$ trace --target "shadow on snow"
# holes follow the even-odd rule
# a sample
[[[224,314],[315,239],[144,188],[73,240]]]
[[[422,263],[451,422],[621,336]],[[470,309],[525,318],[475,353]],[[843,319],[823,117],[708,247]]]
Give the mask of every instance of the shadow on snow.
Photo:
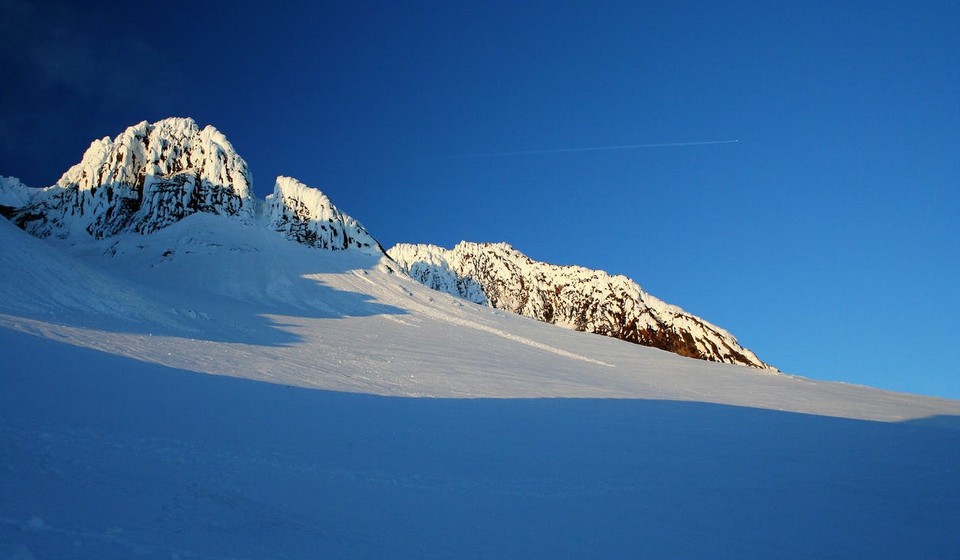
[[[86,254],[68,250],[55,242],[36,239],[8,224],[0,224],[4,242],[0,258],[0,313],[42,323],[125,333],[173,336],[201,340],[273,346],[291,345],[303,340],[285,328],[284,316],[311,319],[329,319],[407,313],[403,309],[376,301],[368,294],[339,289],[318,278],[317,274],[367,274],[380,260],[375,256],[322,251],[291,242],[274,232],[268,232],[220,217],[197,214],[148,236],[128,236],[112,243],[108,240],[88,245]],[[124,258],[111,256],[119,246]],[[215,236],[227,231],[226,241]],[[119,261],[124,268],[113,269]]]
[[[960,422],[954,417],[891,424],[694,402],[588,399],[412,399],[326,392],[191,373],[16,334],[16,350],[32,360],[11,360],[0,375],[0,446],[4,468],[0,470],[0,544],[0,558],[25,550],[39,558],[157,557],[319,558],[324,557],[519,558],[949,558],[960,549]]]

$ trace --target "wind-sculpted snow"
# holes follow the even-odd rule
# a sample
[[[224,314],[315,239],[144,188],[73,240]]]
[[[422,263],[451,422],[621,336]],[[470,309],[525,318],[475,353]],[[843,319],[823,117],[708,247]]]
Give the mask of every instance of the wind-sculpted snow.
[[[534,261],[506,244],[486,244],[462,242],[451,250],[429,245],[399,244],[388,253],[410,276],[428,287],[482,304],[516,313],[542,321],[662,349],[684,356],[767,369],[773,369],[758,359],[754,353],[740,345],[730,333],[648,294],[629,278],[575,266],[557,266]]]
[[[371,254],[378,254],[383,252],[378,242],[353,218],[341,212],[321,191],[307,186],[293,178],[278,177],[273,194],[268,196],[263,207],[263,213],[269,228],[284,234],[290,239],[313,247],[331,250],[343,250],[352,248]]]
[[[107,137],[93,142],[80,162],[67,171],[54,186],[32,192],[27,203],[8,214],[16,224],[36,236],[65,238],[77,232],[84,232],[96,238],[108,237],[123,231],[150,233],[197,212],[239,216],[252,214],[254,204],[250,189],[250,174],[246,164],[226,138],[212,126],[200,129],[192,119],[170,118],[151,124],[145,121],[131,127],[113,139]]]

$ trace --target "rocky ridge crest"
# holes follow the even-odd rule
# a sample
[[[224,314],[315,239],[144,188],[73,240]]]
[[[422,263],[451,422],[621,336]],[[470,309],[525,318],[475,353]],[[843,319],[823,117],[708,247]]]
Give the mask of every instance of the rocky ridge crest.
[[[431,245],[398,244],[387,252],[405,272],[426,286],[478,303],[580,331],[591,332],[665,350],[685,356],[712,361],[750,366],[763,369],[775,369],[760,360],[754,353],[740,345],[730,333],[676,306],[668,304],[648,294],[627,277],[576,266],[558,266],[533,260],[505,243],[494,244],[462,242],[450,250]]]

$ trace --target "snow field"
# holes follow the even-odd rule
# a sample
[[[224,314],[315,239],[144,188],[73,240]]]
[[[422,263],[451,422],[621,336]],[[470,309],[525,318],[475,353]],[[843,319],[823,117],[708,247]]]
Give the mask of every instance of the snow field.
[[[335,253],[314,250],[235,218],[197,214],[148,236],[122,235],[105,241],[68,243],[36,240],[0,220],[0,489],[0,559],[89,558],[545,558],[950,558],[960,549],[960,403],[809,380],[750,368],[694,360],[596,335],[574,332],[436,293],[399,274],[390,262],[354,251]]]

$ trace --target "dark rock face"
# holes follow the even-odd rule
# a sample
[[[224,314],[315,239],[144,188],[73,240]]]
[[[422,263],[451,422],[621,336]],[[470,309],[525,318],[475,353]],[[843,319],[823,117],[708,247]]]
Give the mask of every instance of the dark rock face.
[[[463,242],[451,250],[425,245],[398,245],[389,251],[390,256],[415,279],[427,286],[479,303],[581,331],[591,332],[669,351],[683,356],[768,369],[774,369],[761,361],[749,350],[741,346],[730,333],[680,309],[645,293],[636,283],[625,277],[573,266],[562,267],[534,261],[506,244],[480,244]]]

